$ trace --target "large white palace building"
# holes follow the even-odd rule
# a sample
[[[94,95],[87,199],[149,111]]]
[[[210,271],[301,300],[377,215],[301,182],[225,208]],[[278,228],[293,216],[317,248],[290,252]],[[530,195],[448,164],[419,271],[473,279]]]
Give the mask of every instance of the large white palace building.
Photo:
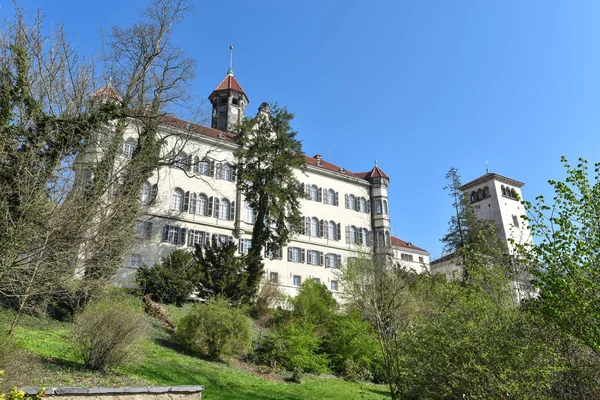
[[[144,188],[141,195],[145,213],[139,221],[135,243],[116,279],[123,283],[130,282],[136,270],[143,264],[151,265],[175,249],[191,248],[195,243],[206,244],[214,237],[220,242],[237,241],[241,253],[248,252],[255,215],[237,188],[234,152],[239,147],[234,127],[246,113],[248,97],[230,70],[209,97],[212,107],[212,127],[206,127],[170,117],[163,118],[161,130],[172,142],[185,143],[176,155],[175,166],[160,167]],[[310,279],[324,283],[333,293],[340,289],[336,272],[341,264],[363,252],[368,252],[375,246],[385,247],[387,252],[406,268],[421,272],[429,269],[429,253],[425,250],[391,235],[388,195],[389,177],[376,165],[368,171],[354,173],[326,161],[318,154],[307,158],[305,171],[296,170],[296,178],[305,188],[305,197],[300,201],[304,227],[279,254],[265,254],[265,273],[267,279],[277,282],[287,294],[294,295],[303,281]],[[131,157],[135,148],[135,138],[126,136],[122,150],[123,158]],[[115,96],[114,89],[108,86],[95,94]],[[267,106],[264,102],[259,112],[263,112]]]

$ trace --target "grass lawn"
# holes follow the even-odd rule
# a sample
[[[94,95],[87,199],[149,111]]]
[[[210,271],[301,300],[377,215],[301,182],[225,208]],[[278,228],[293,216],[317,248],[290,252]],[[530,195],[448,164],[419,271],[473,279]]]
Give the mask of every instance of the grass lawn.
[[[17,351],[17,374],[12,378],[12,382],[21,386],[114,386],[137,385],[205,385],[203,399],[378,399],[389,398],[386,386],[349,382],[333,377],[306,376],[301,384],[287,383],[275,378],[267,379],[226,364],[206,361],[186,354],[172,339],[170,333],[152,319],[149,338],[145,341],[143,359],[120,369],[114,373],[104,374],[83,370],[70,341],[71,329],[70,324],[44,319],[25,317],[15,333],[15,339],[18,347],[26,350]],[[10,316],[0,309],[0,329],[6,330]],[[174,320],[178,320],[183,314],[182,310],[169,308]],[[9,379],[11,371],[6,371]]]

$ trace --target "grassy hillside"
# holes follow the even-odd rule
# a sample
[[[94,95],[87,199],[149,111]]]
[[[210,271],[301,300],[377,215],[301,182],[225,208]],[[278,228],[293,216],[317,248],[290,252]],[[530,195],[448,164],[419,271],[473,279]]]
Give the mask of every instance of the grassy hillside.
[[[21,350],[16,350],[12,368],[7,373],[10,383],[22,386],[111,386],[134,385],[191,385],[200,384],[205,386],[204,399],[375,399],[388,398],[385,386],[349,382],[333,377],[308,376],[299,384],[287,383],[278,376],[261,376],[247,371],[249,367],[236,363],[237,367],[203,360],[186,354],[172,339],[170,333],[157,322],[149,318],[151,328],[149,337],[145,342],[140,359],[114,373],[101,374],[83,370],[70,342],[71,328],[70,324],[27,316],[15,333],[16,346]],[[0,329],[6,330],[9,319],[9,313],[0,309]],[[169,309],[176,320],[182,315],[181,309]]]

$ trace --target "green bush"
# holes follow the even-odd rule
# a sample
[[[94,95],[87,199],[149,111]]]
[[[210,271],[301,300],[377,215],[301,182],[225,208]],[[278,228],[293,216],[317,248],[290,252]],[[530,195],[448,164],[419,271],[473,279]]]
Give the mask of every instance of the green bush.
[[[152,300],[162,303],[173,304],[180,306],[187,300],[194,291],[195,283],[195,267],[192,261],[193,257],[191,253],[185,250],[174,250],[167,256],[162,258],[160,262],[156,263],[151,268],[145,265],[140,268],[136,275],[136,281],[142,290],[144,294],[149,294]]]
[[[140,345],[146,335],[147,325],[142,312],[123,300],[110,297],[91,304],[81,313],[76,316],[74,328],[74,338],[75,346],[86,368],[101,371],[105,371],[119,367],[140,354]]]
[[[328,360],[327,355],[319,353],[321,341],[315,330],[315,326],[310,323],[302,323],[292,322],[274,329],[265,339],[258,349],[258,359],[262,362],[275,368],[282,367],[290,371],[294,371],[319,373],[328,372]]]
[[[241,309],[231,306],[224,298],[214,298],[207,303],[194,306],[187,315],[183,317],[177,329],[177,337],[183,345],[193,352],[212,359],[217,359],[222,355],[241,355],[248,351],[251,341],[251,325],[250,320]]]

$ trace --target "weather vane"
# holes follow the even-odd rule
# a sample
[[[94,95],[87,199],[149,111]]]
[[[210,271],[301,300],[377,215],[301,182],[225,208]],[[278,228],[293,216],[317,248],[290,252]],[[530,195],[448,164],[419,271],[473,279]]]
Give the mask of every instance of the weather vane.
[[[485,159],[486,169],[486,173],[489,173],[488,161],[486,160]]]

